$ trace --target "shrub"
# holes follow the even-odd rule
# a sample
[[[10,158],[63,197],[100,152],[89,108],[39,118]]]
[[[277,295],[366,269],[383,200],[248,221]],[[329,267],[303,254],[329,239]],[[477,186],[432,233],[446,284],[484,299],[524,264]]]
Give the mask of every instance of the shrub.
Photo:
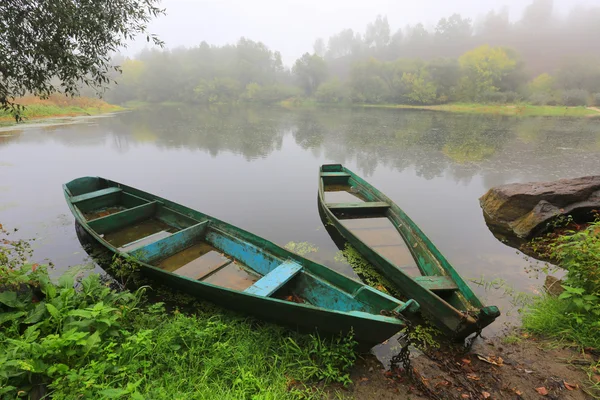
[[[600,107],[600,93],[596,93],[592,95],[593,105],[598,107],[599,105]]]
[[[331,80],[320,85],[317,90],[315,94],[316,99],[320,102],[329,103],[339,103],[343,101],[347,98],[347,91],[344,85],[339,79],[335,78],[336,79]]]
[[[518,102],[522,100],[522,96],[517,92],[511,91],[506,91],[508,92],[504,92],[504,93],[506,97],[506,102],[510,103],[514,103]]]
[[[570,106],[583,106],[587,105],[588,99],[588,92],[584,90],[580,89],[574,89],[570,90],[567,90],[562,93],[562,101],[563,105]]]
[[[553,100],[551,95],[550,95],[546,93],[535,93],[528,98],[529,102],[534,105],[541,105],[539,106],[548,105]]]
[[[482,95],[482,100],[487,103],[505,103],[507,102],[507,98],[506,93],[500,92],[487,92]]]

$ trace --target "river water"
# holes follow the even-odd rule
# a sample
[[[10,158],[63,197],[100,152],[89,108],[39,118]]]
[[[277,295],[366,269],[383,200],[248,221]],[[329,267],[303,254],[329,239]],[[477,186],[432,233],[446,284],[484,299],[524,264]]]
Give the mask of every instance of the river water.
[[[353,277],[353,270],[334,259],[338,250],[322,224],[317,207],[317,173],[321,163],[343,163],[394,200],[417,223],[486,303],[499,305],[505,315],[488,329],[489,333],[498,332],[516,313],[514,293],[537,293],[545,277],[527,272],[530,262],[522,254],[496,240],[485,224],[477,199],[494,185],[597,174],[600,169],[600,120],[584,118],[522,118],[456,114],[406,110],[353,109],[288,110],[276,108],[225,108],[203,109],[172,105],[94,118],[78,118],[66,124],[39,124],[0,129],[0,225],[20,230],[12,237],[35,238],[35,260],[52,260],[60,271],[70,265],[91,263],[75,235],[74,220],[63,198],[61,184],[80,176],[102,176],[159,195],[224,220],[283,245],[289,242],[310,242],[320,250],[307,256]]]

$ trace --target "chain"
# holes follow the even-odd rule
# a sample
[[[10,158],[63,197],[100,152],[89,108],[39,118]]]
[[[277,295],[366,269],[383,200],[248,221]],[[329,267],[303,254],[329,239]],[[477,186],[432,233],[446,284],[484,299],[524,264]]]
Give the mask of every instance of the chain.
[[[410,355],[411,334],[413,330],[413,326],[407,321],[406,327],[403,334],[397,339],[402,345],[400,352],[396,355],[392,357],[391,362],[391,369],[397,369],[399,365],[401,365],[405,373],[409,378],[413,379],[413,369],[411,364]]]
[[[475,335],[470,338],[467,338],[465,342],[465,349],[467,352],[470,351],[475,341],[478,337],[481,337],[481,335],[483,328],[481,324],[479,316],[476,317],[476,322],[477,330],[475,331]],[[463,320],[462,318],[461,322],[457,327],[457,331],[459,330],[462,324],[469,316],[468,312],[463,313]]]

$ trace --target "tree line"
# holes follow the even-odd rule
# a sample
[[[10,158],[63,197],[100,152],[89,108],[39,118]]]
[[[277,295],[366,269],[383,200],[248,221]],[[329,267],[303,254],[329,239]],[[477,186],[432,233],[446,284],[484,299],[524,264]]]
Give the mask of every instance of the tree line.
[[[305,53],[289,69],[283,65],[280,53],[262,44],[242,37],[235,45],[213,46],[203,42],[198,47],[144,51],[132,59],[116,58],[113,62],[121,65],[122,75],[113,77],[120,83],[109,90],[107,100],[120,103],[132,100],[153,102],[178,101],[210,104],[240,102],[276,103],[283,100],[312,98],[320,102],[335,103],[347,102],[376,104],[389,103],[425,105],[460,101],[501,103],[525,101],[541,105],[600,105],[600,41],[600,7],[577,7],[561,19],[554,14],[551,0],[534,0],[526,9],[520,20],[511,23],[507,10],[492,11],[480,20],[474,22],[457,14],[442,19],[431,29],[419,24],[392,31],[386,16],[378,16],[362,33],[347,29],[327,39],[316,39],[312,53]]]

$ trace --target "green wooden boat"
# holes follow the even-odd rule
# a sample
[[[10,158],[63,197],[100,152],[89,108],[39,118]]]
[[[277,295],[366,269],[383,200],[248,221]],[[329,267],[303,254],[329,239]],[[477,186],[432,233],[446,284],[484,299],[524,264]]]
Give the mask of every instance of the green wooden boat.
[[[264,239],[212,217],[167,200],[119,183],[98,177],[83,177],[62,185],[68,205],[79,224],[98,242],[112,252],[139,263],[143,272],[175,289],[206,299],[221,306],[280,324],[323,334],[347,333],[353,330],[355,339],[365,348],[387,340],[406,325],[402,316],[415,313],[420,306],[413,300],[403,302],[288,251]]]
[[[423,314],[447,335],[458,339],[462,339],[492,323],[500,314],[496,306],[484,307],[468,285],[414,222],[390,199],[351,171],[339,164],[322,165],[319,172],[319,186],[318,197],[319,205],[328,220],[345,239],[403,294],[419,303]]]

